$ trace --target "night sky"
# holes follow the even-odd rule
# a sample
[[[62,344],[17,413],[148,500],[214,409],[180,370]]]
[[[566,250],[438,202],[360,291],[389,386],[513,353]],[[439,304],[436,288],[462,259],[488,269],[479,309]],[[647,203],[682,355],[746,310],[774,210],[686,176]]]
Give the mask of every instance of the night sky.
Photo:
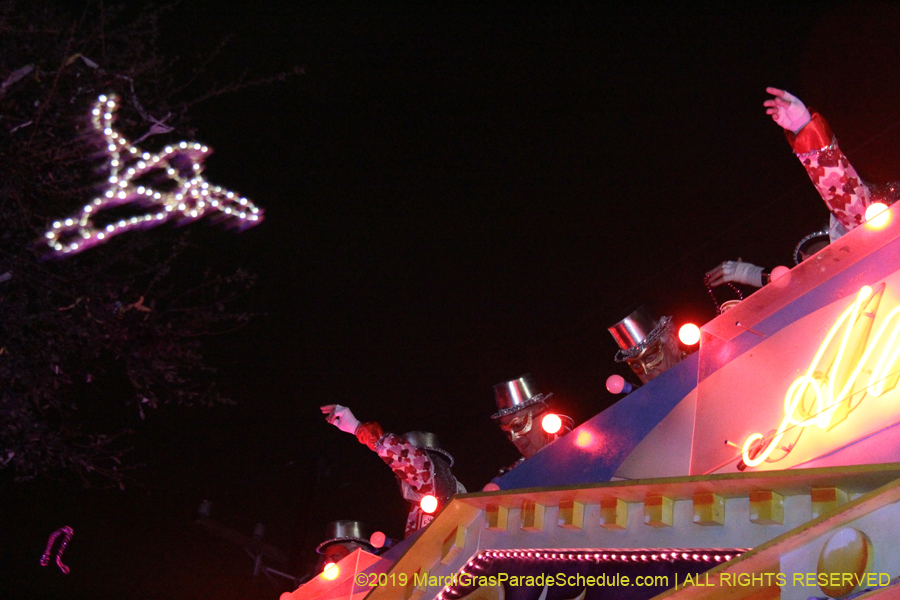
[[[605,329],[643,303],[654,313],[703,324],[716,314],[702,275],[723,260],[739,258],[771,267],[790,263],[795,242],[824,224],[828,213],[777,127],[764,112],[765,86],[785,87],[828,118],[857,169],[874,183],[900,179],[900,6],[888,3],[756,3],[745,9],[709,4],[484,3],[480,8],[377,2],[262,3],[185,0],[165,17],[161,47],[179,60],[173,68],[185,78],[198,58],[231,39],[202,74],[198,86],[303,69],[302,75],[201,103],[191,111],[199,140],[216,149],[206,168],[209,181],[239,191],[267,211],[264,224],[237,235],[202,221],[191,226],[204,262],[219,268],[247,267],[260,277],[244,305],[261,316],[237,333],[211,339],[207,351],[234,406],[164,409],[133,421],[136,469],[126,490],[85,490],[69,482],[0,483],[4,506],[0,520],[0,598],[277,598],[280,591],[264,578],[252,579],[253,562],[238,547],[193,524],[201,500],[212,501],[212,519],[247,535],[262,521],[268,542],[290,554],[291,564],[272,567],[302,575],[329,520],[353,517],[400,538],[407,509],[388,467],[352,437],[325,423],[317,406],[336,402],[351,407],[360,420],[379,420],[387,431],[434,430],[456,459],[455,475],[474,492],[518,455],[491,421],[494,384],[531,372],[559,410],[580,423],[616,401],[603,387],[609,374],[628,372],[612,360],[617,347]],[[65,524],[76,530],[65,556],[71,575],[37,565],[49,532]]]

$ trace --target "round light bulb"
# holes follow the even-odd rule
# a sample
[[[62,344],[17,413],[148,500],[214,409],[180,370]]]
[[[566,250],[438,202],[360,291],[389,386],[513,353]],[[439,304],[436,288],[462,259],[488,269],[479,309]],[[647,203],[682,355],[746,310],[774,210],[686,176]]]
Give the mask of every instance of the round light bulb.
[[[621,375],[615,374],[608,377],[606,381],[606,387],[609,392],[613,394],[618,394],[622,392],[625,386],[625,379]]]
[[[340,572],[338,565],[334,563],[327,563],[324,568],[322,573],[322,577],[328,580],[333,580],[337,578]]]
[[[694,324],[688,323],[679,328],[679,338],[684,345],[689,346],[697,344],[700,339],[700,329]]]
[[[386,540],[386,536],[382,531],[377,531],[372,534],[369,541],[374,548],[382,548],[384,545]]]
[[[774,282],[789,274],[791,270],[785,266],[778,266],[771,270],[770,279],[773,283]]]
[[[425,495],[420,502],[420,506],[423,512],[430,514],[434,513],[438,506],[438,501],[436,497],[432,495]]]
[[[887,207],[884,203],[876,202],[871,204],[866,208],[865,215],[866,223],[870,228],[879,229],[887,225],[889,221],[889,214],[887,211]]]
[[[558,415],[551,413],[543,417],[542,422],[542,427],[547,434],[554,434],[559,432],[562,427],[562,421]]]

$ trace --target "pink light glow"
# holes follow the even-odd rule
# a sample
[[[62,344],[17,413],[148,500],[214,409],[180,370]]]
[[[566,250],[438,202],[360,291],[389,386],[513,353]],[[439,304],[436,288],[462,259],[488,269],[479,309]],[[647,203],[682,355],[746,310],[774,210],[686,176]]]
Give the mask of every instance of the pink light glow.
[[[886,211],[888,207],[884,203],[876,202],[869,205],[866,209],[865,213],[866,225],[873,229],[880,229],[887,225],[890,219],[890,213]]]
[[[679,328],[679,338],[684,345],[688,346],[692,346],[698,343],[700,339],[700,331],[699,327],[692,323],[688,323]]]
[[[382,548],[386,540],[386,536],[382,531],[377,531],[371,535],[370,540],[371,545],[375,548]]]
[[[428,514],[434,513],[438,506],[438,501],[436,497],[432,495],[425,495],[420,502],[420,506],[423,511]]]
[[[580,430],[577,435],[575,442],[576,446],[583,448],[587,448],[593,445],[594,440],[593,436],[590,432],[585,430]]]
[[[562,422],[559,416],[552,413],[545,416],[542,421],[542,429],[549,434],[554,434],[558,432],[562,426]]]
[[[624,388],[625,384],[625,379],[620,375],[615,374],[608,377],[606,381],[606,387],[609,392],[613,394],[618,394],[622,392]]]
[[[328,580],[333,580],[337,578],[340,573],[340,570],[337,564],[333,563],[327,563],[324,568],[322,573],[322,577]]]

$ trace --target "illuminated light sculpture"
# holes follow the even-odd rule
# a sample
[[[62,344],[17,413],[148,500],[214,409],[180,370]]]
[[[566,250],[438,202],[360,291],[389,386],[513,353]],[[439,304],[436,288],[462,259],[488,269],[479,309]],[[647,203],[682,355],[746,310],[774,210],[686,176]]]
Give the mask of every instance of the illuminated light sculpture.
[[[875,229],[880,229],[887,225],[890,219],[890,214],[887,205],[879,202],[876,202],[869,205],[865,211],[865,220],[868,227]]]
[[[44,552],[40,560],[40,565],[45,566],[49,565],[51,554],[56,540],[61,534],[63,538],[56,552],[56,563],[64,575],[68,575],[71,569],[62,562],[62,556],[66,548],[74,533],[71,527],[66,526],[56,530],[50,535]]]
[[[699,327],[692,323],[688,323],[679,328],[679,338],[682,343],[687,346],[692,346],[696,344],[700,341],[700,331]]]
[[[542,427],[545,432],[549,434],[556,434],[562,427],[562,420],[558,415],[551,413],[543,417],[542,422]]]
[[[119,100],[115,95],[101,95],[91,112],[91,121],[94,129],[103,136],[110,174],[106,188],[76,215],[54,222],[45,234],[47,244],[58,255],[77,253],[129,230],[156,226],[175,218],[185,221],[196,220],[216,211],[242,229],[262,222],[263,212],[247,199],[221,187],[211,185],[202,177],[203,161],[212,151],[202,144],[183,142],[168,146],[160,153],[142,152],[113,129],[113,116]],[[105,225],[94,224],[105,210],[132,203],[137,203],[157,210],[112,221]],[[169,185],[164,188],[155,185],[163,175]]]
[[[746,439],[742,448],[742,459],[747,466],[757,466],[768,459],[775,449],[781,447],[781,440],[789,428],[816,426],[824,430],[830,427],[834,419],[843,418],[857,406],[847,406],[861,373],[870,375],[864,392],[876,398],[898,384],[898,375],[891,371],[900,356],[900,305],[888,313],[874,336],[868,338],[877,313],[879,298],[884,289],[882,285],[877,295],[869,285],[860,289],[853,304],[839,316],[821,344],[806,374],[795,380],[788,389],[784,401],[784,419],[778,428],[770,437],[756,432]],[[821,368],[823,357],[844,327],[829,369],[824,372]],[[805,399],[810,392],[813,396],[811,405],[807,410]],[[854,327],[860,319],[865,319],[862,327]],[[843,406],[842,413],[836,417],[836,412]],[[876,348],[881,351],[875,356]],[[781,448],[790,451],[791,447]],[[874,364],[868,364],[874,358]]]
[[[430,514],[434,513],[438,507],[438,501],[436,497],[432,495],[425,495],[420,502],[420,506],[423,512]]]

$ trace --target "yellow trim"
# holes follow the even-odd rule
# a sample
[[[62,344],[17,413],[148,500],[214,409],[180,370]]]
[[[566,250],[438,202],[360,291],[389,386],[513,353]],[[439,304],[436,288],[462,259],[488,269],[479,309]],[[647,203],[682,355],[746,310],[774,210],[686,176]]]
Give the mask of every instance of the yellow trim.
[[[558,512],[558,526],[568,529],[583,529],[584,525],[584,504],[574,500],[564,500],[560,502]]]
[[[752,491],[749,496],[750,500],[750,522],[760,525],[782,525],[784,521],[784,501],[782,496],[770,490],[762,490],[760,491]]]

